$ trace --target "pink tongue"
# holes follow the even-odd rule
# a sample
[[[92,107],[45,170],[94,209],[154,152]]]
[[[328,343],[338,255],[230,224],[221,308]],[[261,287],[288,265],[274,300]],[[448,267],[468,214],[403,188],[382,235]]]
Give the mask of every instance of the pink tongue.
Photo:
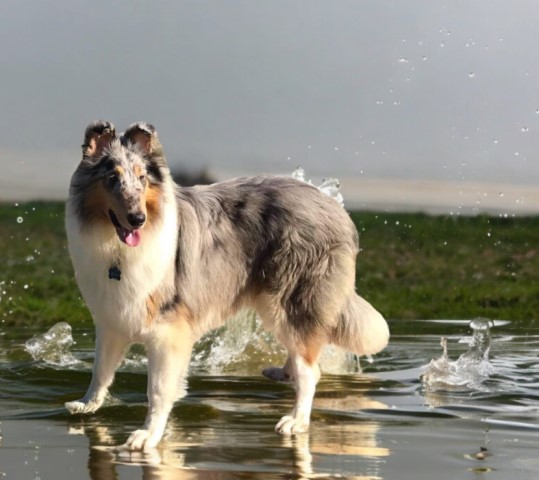
[[[139,245],[141,240],[140,230],[133,230],[135,231],[130,231],[125,237],[125,242],[128,246],[135,247]]]

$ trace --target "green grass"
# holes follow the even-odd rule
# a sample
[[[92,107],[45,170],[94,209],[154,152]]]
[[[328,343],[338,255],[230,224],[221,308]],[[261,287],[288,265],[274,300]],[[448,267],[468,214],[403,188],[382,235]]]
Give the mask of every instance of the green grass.
[[[387,318],[420,319],[467,319],[483,317],[536,323],[539,317],[539,283],[537,279],[539,268],[539,218],[522,218],[429,216],[417,214],[388,214],[354,213],[352,216],[360,232],[362,251],[358,258],[357,284],[359,292],[372,302]]]
[[[0,322],[6,326],[37,325],[51,325],[59,321],[66,321],[80,325],[83,321],[90,325],[91,320],[77,289],[68,255],[64,226],[64,203],[48,203],[8,204],[0,205]]]
[[[360,293],[377,307],[387,318],[398,319],[456,318],[469,319],[480,316],[526,322],[531,325],[539,321],[539,284],[537,277],[539,270],[539,218],[450,217],[413,214],[388,214],[359,212],[351,214],[360,233],[362,251],[358,257],[357,287]],[[67,251],[64,227],[64,205],[60,203],[33,203],[17,205],[9,204],[0,205],[0,321],[4,326],[37,325],[47,326],[59,321],[66,321],[74,325],[91,325],[91,320],[77,289]]]

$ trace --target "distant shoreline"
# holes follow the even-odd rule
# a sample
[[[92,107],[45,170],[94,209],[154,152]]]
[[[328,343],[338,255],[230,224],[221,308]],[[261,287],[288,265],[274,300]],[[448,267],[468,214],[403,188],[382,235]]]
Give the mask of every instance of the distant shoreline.
[[[429,214],[443,214],[466,215],[486,214],[508,216],[539,215],[539,187],[527,185],[445,181],[379,179],[363,177],[340,176],[341,189],[347,210],[362,210],[386,212],[421,212]],[[0,203],[44,200],[64,201],[67,197],[69,181],[72,171],[51,164],[48,169],[35,169],[29,164],[11,164],[9,168],[5,168],[0,183]],[[220,181],[250,173],[245,172],[221,170],[208,170],[207,177]],[[57,158],[56,163],[65,165],[63,158]],[[321,179],[314,178],[314,183],[318,184]]]
[[[402,180],[345,176],[338,176],[346,209],[352,211],[361,210],[397,213],[409,213],[414,212],[432,214],[476,215],[481,214],[517,216],[539,215],[539,187],[528,185],[470,182],[419,180]],[[219,181],[241,175],[241,172],[219,171],[210,171],[211,176]],[[314,178],[313,183],[318,185],[322,179]]]

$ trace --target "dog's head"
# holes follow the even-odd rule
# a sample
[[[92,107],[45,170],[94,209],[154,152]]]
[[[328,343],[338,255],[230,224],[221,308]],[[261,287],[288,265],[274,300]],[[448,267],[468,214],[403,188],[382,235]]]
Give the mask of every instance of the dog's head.
[[[92,123],[86,128],[82,150],[83,158],[72,179],[70,195],[77,199],[78,213],[83,223],[99,222],[114,228],[119,239],[128,246],[135,247],[140,244],[144,230],[149,228],[159,214],[163,200],[164,182],[168,180],[170,175],[154,126],[142,122],[131,125],[125,132],[117,135],[114,127],[110,122],[98,121]]]

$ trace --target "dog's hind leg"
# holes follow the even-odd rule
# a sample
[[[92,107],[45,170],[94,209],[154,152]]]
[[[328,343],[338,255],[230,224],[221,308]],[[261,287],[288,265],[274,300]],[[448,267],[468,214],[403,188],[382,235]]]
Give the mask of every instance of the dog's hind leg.
[[[307,431],[310,421],[310,417],[316,386],[320,378],[320,370],[317,361],[321,348],[318,344],[314,349],[312,347],[305,351],[297,352],[291,352],[287,364],[289,363],[292,373],[296,390],[296,396],[295,405],[290,415],[283,416],[274,429],[281,434],[289,435],[300,433]]]
[[[262,374],[267,378],[275,381],[282,382],[293,383],[294,381],[293,371],[292,365],[292,361],[290,357],[288,357],[283,367],[270,367],[263,369]]]
[[[122,336],[118,335],[109,329],[98,327],[96,330],[96,352],[91,382],[86,394],[83,398],[77,401],[68,402],[64,405],[70,413],[91,413],[96,411],[103,403],[107,395],[108,389],[114,378],[115,371],[122,360],[129,342]]]

